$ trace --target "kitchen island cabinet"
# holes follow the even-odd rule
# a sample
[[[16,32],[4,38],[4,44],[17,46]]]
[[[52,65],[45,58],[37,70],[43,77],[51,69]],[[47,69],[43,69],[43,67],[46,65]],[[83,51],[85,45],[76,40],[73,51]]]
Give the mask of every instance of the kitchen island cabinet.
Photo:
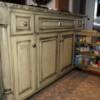
[[[24,100],[28,98],[30,96],[37,92],[41,89],[45,87],[63,75],[70,71],[74,68],[73,64],[74,36],[76,30],[79,31],[84,28],[84,16],[80,15],[71,14],[71,13],[57,11],[45,9],[44,8],[34,7],[22,5],[0,2],[0,15],[1,13],[0,20],[0,100]]]

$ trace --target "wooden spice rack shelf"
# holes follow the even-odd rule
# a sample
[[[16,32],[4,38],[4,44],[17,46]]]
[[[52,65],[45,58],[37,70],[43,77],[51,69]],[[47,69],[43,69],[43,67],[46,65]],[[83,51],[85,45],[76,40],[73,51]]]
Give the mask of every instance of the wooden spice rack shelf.
[[[99,37],[100,39],[100,33],[99,33],[95,31],[82,31],[76,34],[76,39],[78,36],[78,41],[76,41],[76,50],[75,48],[76,55],[88,56],[89,58],[90,59],[94,58],[99,57],[100,57],[100,55],[94,53],[95,52],[95,48],[94,50],[90,49],[90,51],[85,51],[87,52],[83,51],[85,52],[80,51],[81,49],[80,48],[82,47],[79,45],[83,43],[80,42],[80,38],[81,39],[85,40],[84,45],[85,45],[85,42],[87,46],[88,42],[89,42],[89,45],[92,45],[92,49],[93,48],[97,46],[100,46],[100,44],[97,44],[95,39]],[[83,62],[82,64],[78,62],[78,63],[76,66],[75,64],[76,68],[77,68],[83,71],[91,73],[98,75],[100,75],[100,68],[97,64],[97,67],[96,65],[93,61],[92,63],[95,65],[91,65],[91,63],[89,66],[87,62],[86,66]],[[99,53],[100,54],[100,51],[98,51]],[[92,60],[90,60],[89,64],[91,61]],[[82,46],[84,47],[86,47],[84,46]],[[80,59],[82,59],[81,57]],[[76,62],[74,63],[76,64]]]
[[[83,71],[91,73],[96,75],[100,75],[100,68],[96,68],[91,66],[83,68],[81,68],[79,67],[77,68]]]

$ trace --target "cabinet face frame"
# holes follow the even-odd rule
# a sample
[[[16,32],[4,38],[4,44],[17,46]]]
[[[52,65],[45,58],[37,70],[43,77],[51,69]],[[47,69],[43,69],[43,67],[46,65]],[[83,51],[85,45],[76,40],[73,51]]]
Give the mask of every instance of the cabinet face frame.
[[[43,35],[40,34],[37,38],[37,49],[38,51],[37,52],[38,56],[37,54],[38,60],[37,58],[38,70],[38,87],[41,88],[47,85],[53,81],[55,80],[57,74],[58,66],[58,35],[56,34],[41,34]],[[54,44],[55,49],[54,47],[55,52],[52,52],[55,54],[54,58],[55,56],[55,61],[53,62],[53,66],[51,70],[53,70],[53,73],[46,74],[48,75],[46,77],[45,75],[43,72],[43,68],[46,68],[46,66],[42,66],[43,64],[43,63],[48,65],[48,61],[47,63],[44,63],[42,57],[44,56],[44,60],[46,56],[47,58],[48,60],[49,58],[48,59],[47,54],[46,55],[42,55],[44,51],[41,50],[45,49],[43,50],[47,49],[45,50],[49,49],[47,47],[52,44],[53,44]],[[47,45],[46,43],[51,43]],[[45,46],[44,47],[44,48],[41,47]],[[45,52],[47,53],[49,51]],[[54,66],[54,70],[53,68]],[[44,74],[44,76],[42,75]],[[49,57],[49,54],[48,55]]]
[[[15,96],[15,100],[20,100],[25,99],[33,94],[36,90],[36,48],[33,48],[33,46],[36,42],[35,41],[35,37],[32,35],[28,36],[25,36],[11,37],[12,48],[13,56],[13,63],[14,69],[13,67],[14,75],[14,86],[15,90],[14,88],[15,92],[14,90]],[[23,75],[29,75],[25,77]],[[30,58],[25,58],[25,56],[28,57]],[[27,83],[25,84],[25,86],[23,82]],[[31,60],[28,60],[29,59]],[[24,65],[21,65],[22,64]]]
[[[74,35],[73,35],[73,32],[65,32],[65,33],[63,33],[60,35],[60,70],[62,73],[64,70],[67,70],[67,68],[71,67],[71,66],[73,66]],[[64,65],[64,55],[65,55],[65,53],[63,53],[64,52],[64,43],[66,39],[69,39],[68,41],[71,42],[72,45],[71,45],[71,50],[70,53],[72,53],[71,56],[72,59],[69,60],[71,62],[67,65],[66,66],[63,66]],[[72,42],[71,42],[72,41]],[[66,48],[67,49],[67,48]],[[67,51],[66,51],[67,52]],[[69,55],[70,56],[70,55]],[[71,61],[70,60],[71,60]]]

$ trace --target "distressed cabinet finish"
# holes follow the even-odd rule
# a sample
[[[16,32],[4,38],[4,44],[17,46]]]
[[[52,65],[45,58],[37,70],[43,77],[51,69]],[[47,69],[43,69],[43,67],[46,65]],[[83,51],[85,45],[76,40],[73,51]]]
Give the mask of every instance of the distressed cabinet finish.
[[[38,64],[39,70],[38,69],[39,73],[39,88],[43,87],[47,85],[55,79],[57,74],[56,75],[57,69],[57,65],[58,61],[57,63],[58,57],[57,51],[58,47],[58,36],[57,34],[53,34],[49,35],[47,34],[45,35],[39,35],[38,37],[38,41],[37,39],[38,43],[38,62],[39,60]]]
[[[64,71],[67,70],[67,68],[72,66],[73,56],[73,41],[74,37],[73,32],[64,32],[66,33],[62,33],[60,39],[61,37],[60,44],[60,69],[62,73]]]
[[[73,35],[76,31],[80,31],[83,27],[83,17],[79,15],[74,15],[66,12],[66,13],[58,11],[55,11],[47,9],[22,5],[6,3],[0,2],[0,100],[25,100],[32,95],[48,85],[66,73],[73,68],[73,49],[74,39]]]
[[[13,58],[14,71],[15,81],[14,83],[15,87],[15,100],[23,100],[27,97],[31,95],[35,92],[36,88],[36,48],[33,47],[34,43],[35,45],[35,40],[33,36],[21,36],[19,37],[13,37],[11,38],[12,42]]]

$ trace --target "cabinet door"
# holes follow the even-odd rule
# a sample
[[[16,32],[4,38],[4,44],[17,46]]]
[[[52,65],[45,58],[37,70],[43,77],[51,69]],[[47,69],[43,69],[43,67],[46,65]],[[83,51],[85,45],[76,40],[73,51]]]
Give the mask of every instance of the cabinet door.
[[[38,54],[38,59],[39,63],[38,61],[39,67],[39,88],[43,87],[51,82],[56,78],[57,66],[57,42],[58,44],[57,39],[58,41],[57,35],[41,35],[40,37],[39,35],[38,42],[38,51],[39,49]]]
[[[32,36],[21,36],[19,37],[12,37],[12,45],[14,64],[14,77],[15,89],[14,93],[15,91],[15,100],[23,100],[31,95],[35,92],[36,86],[36,47],[35,49],[33,45],[35,44],[35,38]]]
[[[65,33],[61,35],[61,39],[60,48],[60,70],[63,71],[72,65],[73,53],[73,33]]]

